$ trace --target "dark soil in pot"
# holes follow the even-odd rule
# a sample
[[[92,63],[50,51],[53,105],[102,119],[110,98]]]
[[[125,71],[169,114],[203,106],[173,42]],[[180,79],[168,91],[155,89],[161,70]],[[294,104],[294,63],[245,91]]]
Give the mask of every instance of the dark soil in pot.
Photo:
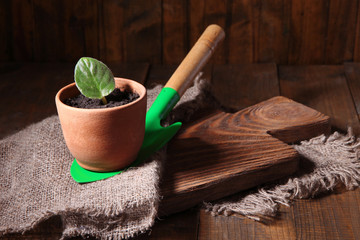
[[[72,98],[66,99],[64,102],[65,104],[73,107],[89,109],[106,108],[121,106],[129,103],[139,98],[139,95],[136,93],[124,91],[119,90],[121,89],[116,88],[112,93],[105,97],[108,103],[105,106],[100,99],[94,99],[88,98],[81,94]]]

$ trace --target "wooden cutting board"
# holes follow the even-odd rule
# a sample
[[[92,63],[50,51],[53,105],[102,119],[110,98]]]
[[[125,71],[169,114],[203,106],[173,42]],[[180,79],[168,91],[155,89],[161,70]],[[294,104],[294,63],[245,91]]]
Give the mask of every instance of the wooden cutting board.
[[[212,201],[289,175],[295,172],[298,168],[299,154],[288,144],[312,138],[321,134],[330,132],[329,118],[321,113],[284,97],[275,97],[235,113],[213,112],[184,126],[181,131],[168,145],[168,157],[164,167],[164,173],[161,184],[161,193],[163,197],[159,209],[160,216],[167,215],[187,209],[204,201]]]

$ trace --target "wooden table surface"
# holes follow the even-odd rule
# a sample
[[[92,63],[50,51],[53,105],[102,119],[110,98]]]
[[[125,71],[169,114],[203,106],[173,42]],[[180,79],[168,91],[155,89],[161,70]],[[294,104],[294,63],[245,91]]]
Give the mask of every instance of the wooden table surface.
[[[270,63],[264,64],[207,66],[203,75],[213,83],[213,95],[224,105],[235,110],[249,106],[277,95],[282,95],[313,108],[331,117],[333,130],[345,132],[348,127],[352,127],[356,136],[360,135],[360,125],[358,115],[360,111],[360,63],[346,63],[342,65],[280,66]],[[169,239],[173,240],[182,239],[199,239],[203,240],[214,239],[360,239],[360,188],[353,191],[345,191],[339,187],[335,193],[323,195],[314,199],[297,200],[291,207],[281,207],[278,217],[274,220],[265,224],[253,221],[240,216],[220,216],[214,217],[198,207],[157,220],[151,232],[141,235],[135,239]],[[73,82],[73,74],[74,64],[66,63],[0,63],[0,138],[4,137],[46,117],[56,113],[54,97],[58,89],[66,84]],[[165,83],[176,67],[151,65],[146,64],[108,64],[116,76],[131,78],[149,86],[153,83]],[[59,217],[53,217],[23,235],[17,234],[6,235],[3,239],[58,239],[62,231],[61,221]]]

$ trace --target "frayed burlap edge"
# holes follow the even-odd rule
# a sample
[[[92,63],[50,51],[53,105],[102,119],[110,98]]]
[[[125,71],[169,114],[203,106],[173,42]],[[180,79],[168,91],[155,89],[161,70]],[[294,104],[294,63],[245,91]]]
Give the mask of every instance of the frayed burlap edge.
[[[292,145],[306,161],[310,161],[314,168],[308,173],[301,173],[287,180],[286,184],[279,184],[261,188],[254,192],[231,197],[231,199],[221,201],[214,203],[204,203],[204,208],[213,215],[223,215],[228,216],[234,214],[239,214],[254,220],[259,221],[277,216],[280,205],[290,206],[294,199],[312,198],[326,192],[330,192],[340,185],[342,185],[348,190],[352,190],[359,186],[360,180],[360,162],[359,158],[360,148],[360,140],[355,138],[350,128],[346,136],[337,132],[329,136],[322,135],[314,138],[308,141],[304,141],[299,145]]]
[[[142,222],[131,228],[112,230],[104,229],[99,231],[98,229],[82,229],[77,226],[76,222],[80,222],[79,219],[84,219],[84,221],[99,221],[99,218],[103,218],[107,219],[112,218],[109,225],[113,226],[121,223],[123,217],[119,217],[118,209],[114,208],[110,208],[105,212],[103,213],[93,209],[80,209],[76,212],[70,211],[66,211],[56,214],[61,216],[62,222],[64,226],[64,230],[60,239],[61,240],[69,238],[81,236],[83,238],[94,237],[98,239],[109,240],[116,240],[129,239],[148,232],[154,224],[157,216],[157,210],[159,206],[160,198],[159,194],[155,194],[153,198],[148,201],[150,213]],[[166,160],[166,145],[165,147],[152,155],[146,164],[152,165],[152,166],[157,174],[155,181],[157,184],[160,180],[162,162]],[[155,185],[156,192],[159,193],[159,185]]]

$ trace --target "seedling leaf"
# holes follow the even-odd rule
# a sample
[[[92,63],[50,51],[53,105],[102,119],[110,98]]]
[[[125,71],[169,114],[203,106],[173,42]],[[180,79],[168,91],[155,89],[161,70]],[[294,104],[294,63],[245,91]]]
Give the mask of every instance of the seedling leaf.
[[[110,94],[115,88],[115,84],[114,77],[111,71],[105,64],[100,61],[93,58],[87,57],[80,58],[75,67],[74,76],[75,82],[77,87],[81,93],[85,96],[89,98],[104,99],[104,97]]]

